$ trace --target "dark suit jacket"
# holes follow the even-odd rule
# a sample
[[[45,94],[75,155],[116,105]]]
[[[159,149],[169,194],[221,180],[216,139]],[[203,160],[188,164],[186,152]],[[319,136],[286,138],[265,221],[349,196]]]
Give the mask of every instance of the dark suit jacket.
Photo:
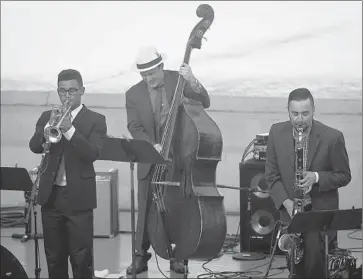
[[[96,185],[95,172],[93,162],[98,158],[107,130],[105,116],[90,110],[84,104],[72,123],[75,128],[75,132],[69,142],[63,135],[60,142],[51,145],[50,152],[46,157],[47,167],[40,179],[38,197],[38,204],[43,205],[48,201],[61,157],[62,148],[65,164],[67,183],[67,196],[68,208],[71,210],[84,210],[96,208]],[[29,147],[33,152],[38,154],[43,152],[42,142],[44,144],[44,128],[49,120],[51,111],[44,111],[40,117],[36,125],[36,130],[29,143]]]
[[[146,83],[142,80],[131,88],[126,92],[126,102],[128,129],[134,139],[141,140],[145,140],[149,142],[153,145],[156,143],[154,129],[154,122],[153,111],[151,103],[150,96]],[[169,103],[171,104],[175,91],[179,75],[177,71],[172,71],[164,70],[164,83]],[[184,96],[191,99],[201,102],[204,108],[208,108],[210,104],[209,95],[203,86],[201,93],[195,93],[187,83],[184,89]],[[151,164],[139,163],[138,166],[138,179],[142,179],[146,177],[150,169]]]
[[[311,193],[313,210],[339,209],[339,205],[338,188],[347,185],[351,179],[350,167],[343,134],[339,131],[314,120],[312,126],[309,138],[309,146],[307,162],[307,171],[318,172],[319,178],[319,182],[314,184]],[[283,221],[291,221],[282,203],[288,198],[293,199],[293,193],[292,187],[294,179],[294,141],[292,135],[292,124],[288,121],[272,125],[268,139],[267,156],[265,168],[265,176],[266,182],[271,192],[271,197],[275,204],[276,208],[280,210],[280,216]]]

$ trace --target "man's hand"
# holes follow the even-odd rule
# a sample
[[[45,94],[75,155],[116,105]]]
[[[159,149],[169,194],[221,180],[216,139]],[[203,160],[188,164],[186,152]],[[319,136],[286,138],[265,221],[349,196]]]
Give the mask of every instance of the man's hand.
[[[159,144],[155,144],[154,147],[160,154],[162,150],[162,146]]]
[[[180,66],[179,73],[187,82],[191,82],[195,80],[194,74],[192,72],[191,68],[188,64],[184,63]]]
[[[57,105],[54,105],[52,108],[50,117],[49,122],[48,122],[51,127],[55,122],[57,120],[61,118],[62,117],[61,106]]]
[[[305,190],[305,194],[308,194],[312,189],[313,184],[316,182],[316,176],[314,172],[307,172],[302,176],[304,177],[301,181],[300,179],[300,183],[299,187],[303,188]]]
[[[122,137],[120,138],[126,139],[128,141],[132,140],[132,137],[124,133],[122,133]]]
[[[64,133],[68,131],[72,126],[71,119],[71,115],[69,114],[67,114],[64,119],[59,128],[60,128],[61,132]]]
[[[293,201],[290,199],[286,199],[283,203],[283,204],[287,211],[290,217],[291,218],[292,218],[293,212],[293,206],[294,208]]]

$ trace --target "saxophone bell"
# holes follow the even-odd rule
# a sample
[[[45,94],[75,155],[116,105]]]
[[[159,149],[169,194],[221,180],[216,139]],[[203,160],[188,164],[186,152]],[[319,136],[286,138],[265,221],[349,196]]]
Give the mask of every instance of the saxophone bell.
[[[294,234],[290,234],[285,230],[279,238],[278,242],[278,246],[281,251],[286,252],[291,252],[294,247],[296,237]]]

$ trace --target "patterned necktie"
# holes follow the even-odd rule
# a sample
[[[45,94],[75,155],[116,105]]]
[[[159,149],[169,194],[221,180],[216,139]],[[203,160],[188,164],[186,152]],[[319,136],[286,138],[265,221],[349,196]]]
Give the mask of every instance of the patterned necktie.
[[[162,101],[161,112],[160,121],[160,125],[163,129],[163,126],[165,123],[168,116],[169,110],[169,104],[166,92],[165,87],[162,87],[161,89]]]
[[[155,132],[156,142],[159,143],[161,139],[160,138],[161,118],[162,100],[162,95],[159,89],[156,95],[155,106],[154,118],[155,126]]]

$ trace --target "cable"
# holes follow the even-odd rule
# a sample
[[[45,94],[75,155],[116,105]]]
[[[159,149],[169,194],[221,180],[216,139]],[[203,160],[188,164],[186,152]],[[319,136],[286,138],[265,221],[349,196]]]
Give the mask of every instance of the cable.
[[[255,139],[254,139],[249,143],[244,151],[243,156],[242,154],[242,159],[241,161],[243,162],[248,154],[252,152],[254,150],[250,151],[249,150],[254,143],[255,143]]]
[[[215,272],[205,266],[207,264],[213,260],[213,259],[204,263],[202,266],[206,273],[201,274],[196,277],[199,278],[251,278],[252,276],[256,278],[257,277],[263,278],[262,276],[258,276],[256,275],[261,275],[264,273],[261,271],[254,270],[263,267],[269,264],[267,263],[253,267],[243,271],[227,271]],[[277,273],[271,274],[267,277],[270,277],[275,276],[281,274],[286,267],[273,267],[275,268],[271,268],[271,270],[281,270],[281,271]]]
[[[362,240],[362,236],[361,238],[355,237],[350,236],[355,233],[360,231],[361,233],[362,231],[362,229],[357,229],[351,232],[347,233],[347,237],[351,239],[358,240]]]
[[[227,237],[223,245],[222,250],[222,254],[220,255],[227,254],[234,254],[239,253],[234,249],[238,246],[239,242],[239,235],[240,223],[239,223],[236,234],[235,234],[233,239],[229,239],[228,241]],[[233,236],[232,234],[231,236]]]
[[[2,207],[1,210],[0,220],[1,226],[2,228],[9,227],[13,227],[18,225],[23,226],[24,224],[24,208],[22,207],[15,207],[12,206],[8,207]],[[22,211],[21,213],[18,211]]]
[[[20,217],[15,221],[14,222],[13,218],[9,218],[1,216],[1,227],[4,228],[12,227],[17,226],[23,226],[24,224],[24,218],[22,214],[22,217]]]
[[[335,250],[335,252],[341,253],[346,251],[354,253],[358,253],[363,251],[362,247],[356,247],[342,248],[336,247]],[[355,230],[350,232],[345,236],[350,239],[362,241],[362,238],[356,237],[351,236],[351,235],[360,231],[361,233],[362,231],[362,229],[357,229]]]
[[[196,277],[199,278],[251,278],[251,276],[256,277],[265,278],[275,276],[281,274],[288,267],[284,266],[280,267],[273,267],[268,269],[271,270],[280,270],[280,272],[275,273],[262,276],[264,274],[262,271],[258,271],[254,269],[256,269],[270,264],[270,267],[272,263],[275,259],[271,257],[271,260],[265,264],[259,265],[243,271],[224,271],[216,272],[206,267],[207,264],[219,257],[215,257],[215,258],[209,260],[205,262],[202,266],[206,273],[201,274]],[[278,219],[275,223],[273,232],[276,230],[277,224],[281,222]],[[271,250],[273,251],[274,250],[272,246],[273,240],[271,239],[270,253],[272,257],[272,253]],[[275,245],[277,245],[277,242],[275,242]],[[260,276],[256,276],[258,275],[262,275]],[[274,237],[274,232],[273,235]]]

